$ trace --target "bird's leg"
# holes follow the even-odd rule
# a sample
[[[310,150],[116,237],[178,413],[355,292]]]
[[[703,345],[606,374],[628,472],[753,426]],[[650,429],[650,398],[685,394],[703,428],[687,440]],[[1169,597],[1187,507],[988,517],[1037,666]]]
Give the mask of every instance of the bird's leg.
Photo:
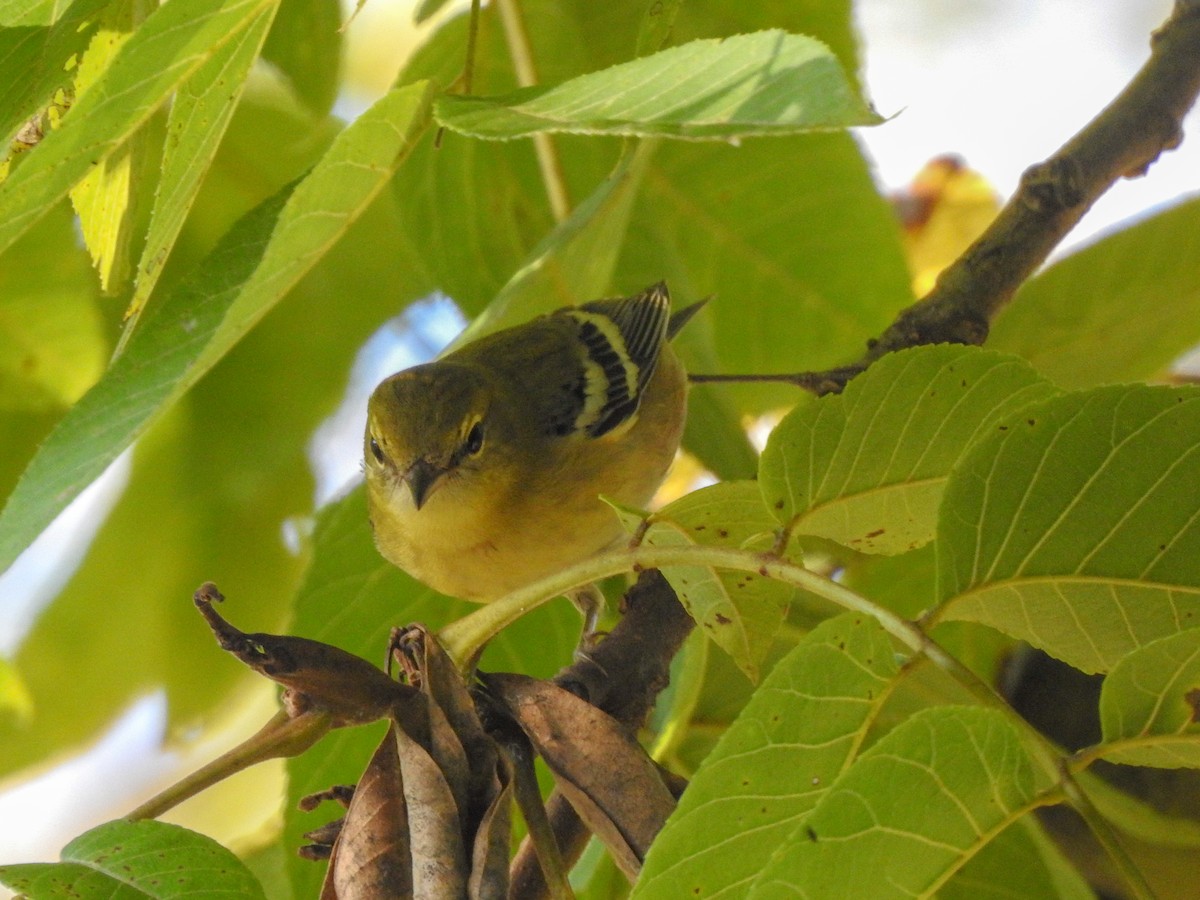
[[[583,616],[584,620],[583,630],[575,652],[576,660],[586,657],[586,652],[592,647],[599,636],[596,629],[600,613],[604,609],[605,600],[604,595],[596,584],[592,583],[576,589],[567,594],[570,600]]]

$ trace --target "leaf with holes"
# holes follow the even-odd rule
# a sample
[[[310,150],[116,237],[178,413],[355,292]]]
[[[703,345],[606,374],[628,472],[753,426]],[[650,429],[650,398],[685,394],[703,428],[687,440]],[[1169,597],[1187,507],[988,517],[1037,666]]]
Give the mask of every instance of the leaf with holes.
[[[207,837],[170,824],[149,820],[137,821],[118,820],[94,828],[69,843],[62,851],[62,862],[0,866],[0,882],[34,900],[62,897],[105,898],[112,900],[170,900],[183,897],[218,896],[256,900],[265,896],[261,886],[236,856]]]
[[[822,623],[777,665],[695,775],[677,809],[653,845],[633,894],[635,900],[667,900],[682,896],[741,896],[777,847],[820,800],[856,756],[900,669],[889,638],[876,621],[850,612]]]
[[[924,709],[888,734],[861,756],[831,787],[799,828],[776,847],[770,863],[763,869],[747,896],[754,900],[778,897],[866,897],[882,900],[929,896],[1000,833],[1033,807],[1036,801],[1035,777],[1017,731],[998,710],[953,706]]]
[[[939,522],[938,594],[942,604],[935,619],[977,621],[1026,641],[1086,672],[1110,671],[1125,655],[1155,640],[1200,624],[1200,514],[1200,389],[1135,385],[1101,388],[1052,399],[1025,409],[1002,423],[957,466],[947,486]]]

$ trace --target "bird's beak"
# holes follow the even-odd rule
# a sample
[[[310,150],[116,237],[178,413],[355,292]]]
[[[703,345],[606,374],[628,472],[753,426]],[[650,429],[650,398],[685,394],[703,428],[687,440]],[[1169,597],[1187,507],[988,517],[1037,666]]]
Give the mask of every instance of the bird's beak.
[[[440,477],[445,474],[445,470],[436,466],[425,459],[417,459],[410,467],[403,477],[403,481],[407,484],[411,492],[416,509],[421,509],[431,493],[433,488]]]

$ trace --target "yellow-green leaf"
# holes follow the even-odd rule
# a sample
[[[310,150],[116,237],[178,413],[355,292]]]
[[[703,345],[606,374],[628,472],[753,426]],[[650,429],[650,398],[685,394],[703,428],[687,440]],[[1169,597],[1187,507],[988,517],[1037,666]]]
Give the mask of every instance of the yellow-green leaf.
[[[848,385],[844,393],[798,407],[775,428],[762,455],[759,480],[765,501],[781,522],[799,533],[825,537],[861,552],[892,554],[905,552],[931,541],[936,531],[938,507],[947,478],[959,456],[1000,418],[1029,403],[1057,392],[1026,363],[1016,358],[953,344],[909,349],[884,357]]]
[[[751,680],[757,680],[760,667],[785,617],[794,589],[754,573],[725,571],[703,567],[667,567],[661,570],[699,626],[730,656]],[[650,516],[650,525],[642,540],[652,546],[710,545],[770,551],[776,540],[774,520],[763,505],[756,485],[751,481],[723,482],[689,493]]]
[[[992,433],[974,447],[956,468],[947,486],[938,524],[938,592],[942,605],[935,618],[977,621],[1029,642],[1085,672],[1107,671],[1136,648],[1200,623],[1200,443],[1200,389],[1135,385],[1101,388],[1067,395],[1030,406],[992,426]]]
[[[1147,644],[1121,660],[1105,678],[1100,697],[1100,719],[1104,746],[1097,748],[1097,753],[1112,762],[1161,767],[1200,767],[1200,628],[1192,628]]]

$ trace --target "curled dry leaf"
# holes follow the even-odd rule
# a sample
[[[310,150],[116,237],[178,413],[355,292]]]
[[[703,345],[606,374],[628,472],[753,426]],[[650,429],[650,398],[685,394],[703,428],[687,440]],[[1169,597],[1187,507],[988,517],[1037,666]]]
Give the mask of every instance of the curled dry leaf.
[[[216,613],[213,602],[225,599],[214,584],[207,582],[195,592],[194,602],[217,638],[219,645],[255,670],[287,688],[284,699],[290,715],[295,716],[308,711],[321,711],[330,715],[335,726],[364,724],[387,716],[394,705],[413,693],[413,688],[395,682],[376,666],[337,647],[300,637],[260,633],[244,634]]]
[[[412,863],[408,841],[408,819],[393,726],[374,754],[355,790],[331,853],[329,867],[320,900],[374,900],[385,897],[403,898],[413,896]]]
[[[555,776],[557,786],[592,831],[605,843],[620,868],[631,880],[636,877],[649,846],[676,804],[653,762],[626,729],[613,718],[573,694],[552,684],[520,675],[490,675],[484,680],[489,693],[499,700],[520,725]]]

